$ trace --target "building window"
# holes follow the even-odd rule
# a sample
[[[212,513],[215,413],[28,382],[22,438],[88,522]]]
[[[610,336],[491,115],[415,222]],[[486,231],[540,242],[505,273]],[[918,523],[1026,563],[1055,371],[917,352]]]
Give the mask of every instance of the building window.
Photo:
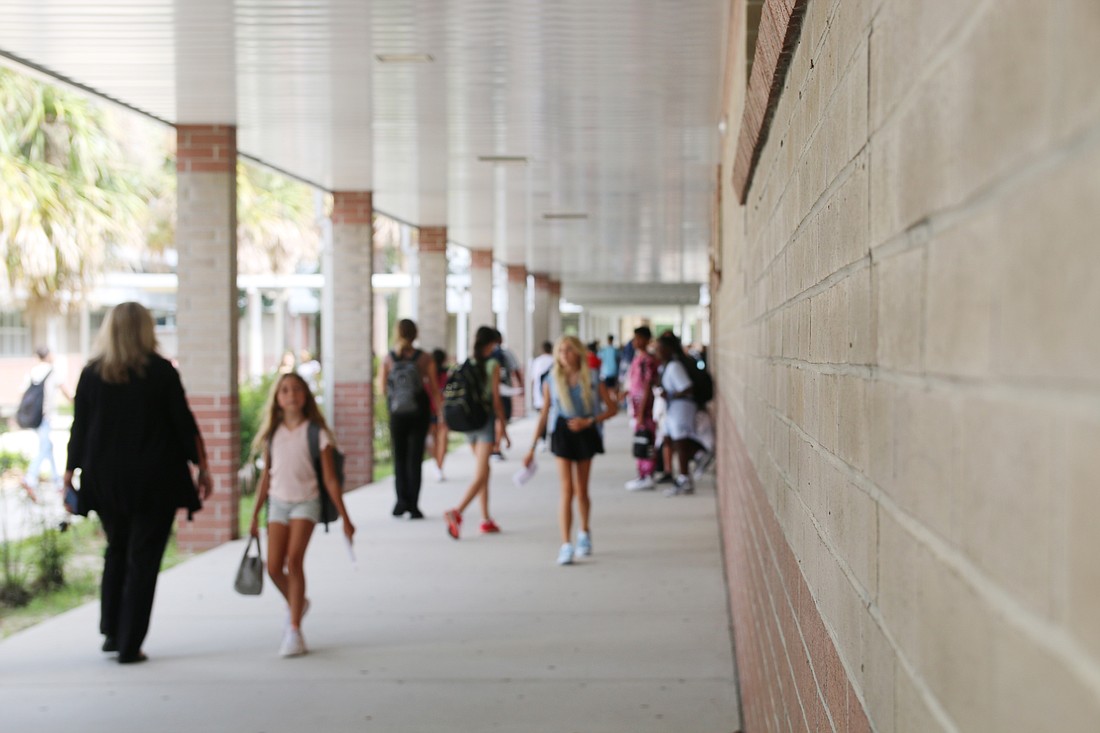
[[[22,314],[18,312],[0,312],[0,356],[12,357],[29,356],[31,352],[31,339],[30,328],[24,324]]]

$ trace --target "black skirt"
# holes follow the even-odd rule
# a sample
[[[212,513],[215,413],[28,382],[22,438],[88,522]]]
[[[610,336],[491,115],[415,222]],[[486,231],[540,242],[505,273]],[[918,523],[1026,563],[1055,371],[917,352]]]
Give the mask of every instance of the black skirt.
[[[559,416],[551,436],[551,452],[558,457],[573,461],[581,461],[590,460],[594,455],[604,453],[602,436],[595,425],[578,432],[571,431],[568,427],[568,419]]]

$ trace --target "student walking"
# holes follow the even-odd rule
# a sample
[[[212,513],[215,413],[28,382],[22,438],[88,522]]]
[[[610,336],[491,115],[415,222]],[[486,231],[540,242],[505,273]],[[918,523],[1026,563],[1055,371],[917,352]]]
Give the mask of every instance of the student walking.
[[[659,373],[659,363],[648,351],[652,336],[650,328],[644,325],[635,329],[632,343],[633,357],[628,369],[627,388],[633,416],[636,439],[645,439],[653,445],[656,437],[657,424],[654,419],[654,388],[658,385]],[[655,459],[649,456],[636,458],[638,477],[625,483],[625,488],[630,491],[639,491],[655,489],[655,481],[653,476],[656,466]]]
[[[501,384],[501,365],[490,356],[499,341],[499,333],[491,327],[481,326],[476,333],[473,354],[469,362],[478,381],[478,390],[483,402],[491,407],[486,422],[479,428],[465,433],[475,455],[476,462],[475,475],[462,500],[456,507],[445,512],[448,534],[455,540],[459,540],[463,512],[475,498],[479,499],[483,520],[480,526],[480,532],[487,535],[501,531],[489,514],[489,492],[490,456],[499,433],[500,438],[509,444],[500,390]]]
[[[284,657],[303,655],[307,650],[301,631],[302,620],[309,608],[304,570],[304,557],[315,525],[321,518],[321,491],[327,491],[343,522],[344,534],[350,543],[355,530],[345,507],[334,461],[335,440],[305,380],[295,372],[282,374],[276,382],[263,412],[263,423],[253,443],[253,455],[262,453],[264,461],[250,527],[250,536],[259,537],[258,515],[268,498],[268,575],[288,603],[288,622],[279,653]],[[310,430],[316,430],[320,452],[320,471],[324,486],[319,485],[317,468],[310,450]]]
[[[55,460],[51,432],[57,421],[57,393],[61,393],[66,399],[71,401],[72,397],[65,388],[55,371],[52,352],[44,345],[35,351],[39,361],[30,371],[24,388],[34,385],[40,386],[42,400],[41,405],[40,422],[31,428],[36,431],[38,439],[38,447],[34,458],[29,465],[22,486],[31,501],[38,501],[37,491],[39,487],[40,475],[43,465],[47,468],[51,487],[57,485],[59,476]]]
[[[572,564],[575,555],[586,556],[592,553],[590,522],[591,504],[588,489],[592,457],[604,451],[600,424],[616,415],[617,405],[606,386],[588,366],[586,349],[579,339],[564,335],[557,343],[555,350],[555,362],[544,388],[543,403],[534,443],[524,459],[524,466],[531,466],[539,435],[549,422],[551,449],[558,465],[561,490],[559,517],[562,542],[557,559],[559,565]],[[575,499],[580,517],[576,548],[572,543],[573,505]]]
[[[435,461],[434,465],[435,477],[438,482],[445,482],[445,476],[443,469],[448,446],[449,429],[442,415],[442,393],[447,379],[448,369],[446,362],[446,352],[441,349],[436,349],[431,353],[436,369],[436,390],[430,393],[433,400],[433,407],[430,431],[432,438],[432,456]]]
[[[663,365],[661,372],[661,390],[667,402],[667,411],[664,422],[667,438],[679,460],[680,474],[676,477],[674,485],[665,491],[666,497],[694,493],[694,484],[689,462],[700,446],[694,436],[697,407],[693,395],[693,384],[684,364],[683,348],[678,337],[670,332],[661,335],[657,341],[657,356]],[[670,458],[665,468],[667,472],[672,473],[672,462]]]
[[[397,340],[395,346],[383,360],[381,378],[383,396],[387,402],[394,463],[396,502],[392,512],[396,518],[408,513],[411,519],[422,519],[423,515],[418,505],[422,481],[422,472],[426,438],[430,427],[433,411],[432,404],[441,404],[435,360],[429,355],[413,346],[419,331],[416,324],[407,318],[397,324]]]

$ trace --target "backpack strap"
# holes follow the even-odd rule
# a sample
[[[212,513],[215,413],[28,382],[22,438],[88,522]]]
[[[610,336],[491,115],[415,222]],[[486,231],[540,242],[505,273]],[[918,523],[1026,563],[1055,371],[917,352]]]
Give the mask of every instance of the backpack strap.
[[[320,425],[315,422],[311,421],[307,427],[307,441],[312,462],[318,483],[319,497],[322,507],[326,501],[330,501],[327,494],[321,461],[320,436]],[[323,519],[324,513],[322,510],[322,520],[326,533],[329,531],[329,523]]]

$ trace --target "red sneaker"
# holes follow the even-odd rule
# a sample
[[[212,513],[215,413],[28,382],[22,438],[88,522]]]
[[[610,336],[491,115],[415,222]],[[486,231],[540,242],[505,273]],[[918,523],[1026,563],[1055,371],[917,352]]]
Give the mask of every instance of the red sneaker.
[[[500,529],[493,520],[489,519],[481,523],[480,528],[480,532],[483,534],[500,533]]]
[[[462,516],[458,511],[453,509],[445,512],[444,517],[447,524],[447,529],[448,533],[453,539],[458,540],[460,536],[460,528],[462,521]]]

